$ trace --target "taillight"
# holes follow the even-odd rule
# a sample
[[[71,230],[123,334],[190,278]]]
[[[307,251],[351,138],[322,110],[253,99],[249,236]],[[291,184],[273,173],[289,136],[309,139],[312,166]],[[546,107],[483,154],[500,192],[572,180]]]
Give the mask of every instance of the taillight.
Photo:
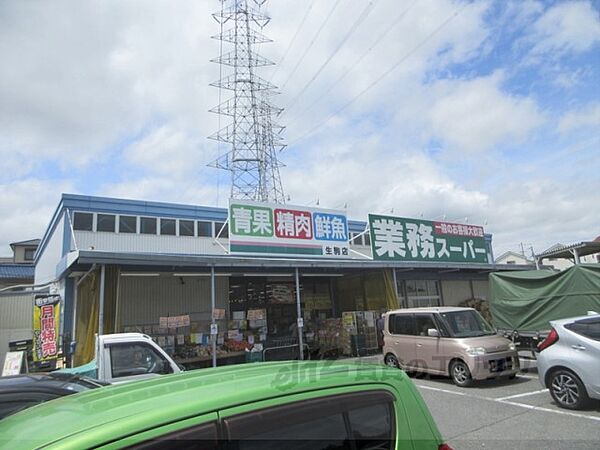
[[[448,444],[444,443],[438,446],[438,450],[453,450]]]
[[[538,344],[538,351],[542,352],[541,351],[547,348],[555,343],[559,340],[559,338],[558,334],[554,328],[552,328],[549,334],[545,340]]]

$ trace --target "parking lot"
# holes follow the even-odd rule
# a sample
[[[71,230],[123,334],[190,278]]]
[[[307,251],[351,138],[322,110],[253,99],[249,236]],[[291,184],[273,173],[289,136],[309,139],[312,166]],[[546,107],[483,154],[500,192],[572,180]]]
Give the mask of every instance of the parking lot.
[[[413,380],[427,404],[444,438],[455,449],[507,448],[516,449],[596,449],[600,447],[600,402],[594,404],[592,408],[584,411],[569,411],[556,406],[547,390],[541,388],[538,380],[534,362],[522,361],[521,366],[526,368],[526,372],[521,374],[514,380],[491,380],[479,382],[472,388],[458,388],[449,379],[444,377],[416,376]],[[360,358],[370,362],[381,362],[381,357]]]

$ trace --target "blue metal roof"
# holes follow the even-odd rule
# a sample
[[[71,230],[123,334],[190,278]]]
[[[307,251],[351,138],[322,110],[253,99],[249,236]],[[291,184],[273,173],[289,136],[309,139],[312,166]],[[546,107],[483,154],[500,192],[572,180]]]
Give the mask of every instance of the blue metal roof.
[[[35,269],[33,265],[13,264],[0,264],[0,279],[34,279],[34,271]]]

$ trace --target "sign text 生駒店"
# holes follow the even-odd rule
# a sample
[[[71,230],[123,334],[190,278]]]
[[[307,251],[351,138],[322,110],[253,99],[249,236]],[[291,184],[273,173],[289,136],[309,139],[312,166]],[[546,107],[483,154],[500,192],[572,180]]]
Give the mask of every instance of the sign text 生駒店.
[[[60,309],[60,295],[36,295],[34,302],[33,333],[33,361],[45,361],[57,359],[59,351],[59,331]]]
[[[425,261],[476,263],[488,263],[487,248],[485,242],[483,228],[479,226],[404,218],[388,216],[369,214],[369,221],[373,259],[380,260]]]
[[[303,207],[293,207],[285,205],[267,204],[241,200],[231,200],[229,207],[229,241],[231,253],[273,255],[306,256],[341,258],[349,257],[348,234],[347,218],[343,212]]]

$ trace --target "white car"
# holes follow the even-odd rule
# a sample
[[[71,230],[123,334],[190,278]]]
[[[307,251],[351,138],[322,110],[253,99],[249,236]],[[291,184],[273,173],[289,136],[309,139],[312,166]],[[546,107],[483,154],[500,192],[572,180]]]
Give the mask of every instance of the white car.
[[[538,345],[537,365],[539,378],[542,385],[548,388],[555,402],[561,407],[569,409],[581,409],[587,406],[592,398],[600,401],[600,314],[593,314],[574,318],[550,321],[552,328],[547,338]]]

